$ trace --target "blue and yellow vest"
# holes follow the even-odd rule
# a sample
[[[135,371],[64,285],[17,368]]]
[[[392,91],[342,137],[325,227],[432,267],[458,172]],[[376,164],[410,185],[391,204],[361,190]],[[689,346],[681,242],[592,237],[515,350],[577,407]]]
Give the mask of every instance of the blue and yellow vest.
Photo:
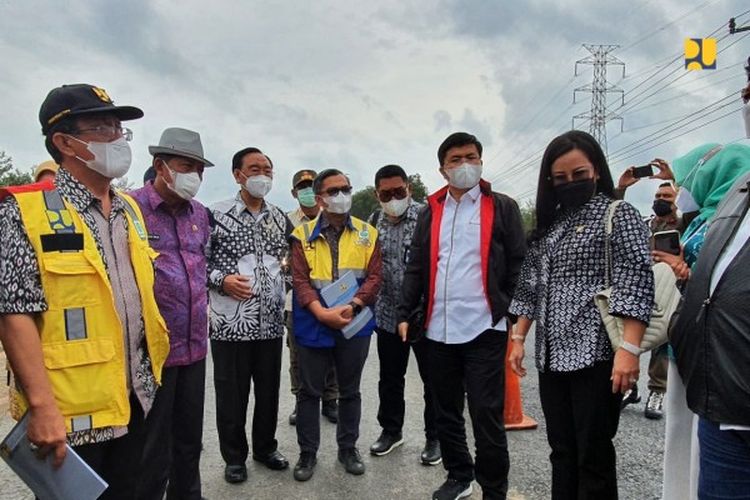
[[[377,241],[377,230],[366,222],[351,216],[339,240],[338,259],[338,272],[340,277],[349,270],[353,272],[359,285],[363,283],[369,263]],[[292,233],[292,237],[301,242],[307,262],[310,268],[310,282],[317,291],[333,282],[333,263],[329,245],[321,233],[321,218],[318,217],[312,221],[301,224]],[[320,323],[308,309],[301,307],[293,293],[293,310],[294,332],[297,343],[304,346],[316,348],[333,347],[336,337],[344,338],[340,330],[334,330]],[[355,337],[370,336],[375,326],[374,317]]]
[[[116,310],[112,289],[103,261],[91,232],[78,213],[54,190],[23,192],[9,191],[17,201],[25,229],[36,255],[48,310],[36,316],[36,322],[40,335],[45,366],[58,407],[65,418],[67,431],[71,432],[111,426],[126,426],[130,419],[130,408],[126,372],[129,368],[126,360],[122,326]],[[157,254],[150,247],[138,205],[129,197],[119,193],[125,202],[130,256],[140,295],[148,351],[157,383],[161,383],[161,370],[169,351],[168,332],[155,300],[153,262]],[[20,392],[13,391],[11,409],[14,417],[19,418],[26,409],[26,400]]]

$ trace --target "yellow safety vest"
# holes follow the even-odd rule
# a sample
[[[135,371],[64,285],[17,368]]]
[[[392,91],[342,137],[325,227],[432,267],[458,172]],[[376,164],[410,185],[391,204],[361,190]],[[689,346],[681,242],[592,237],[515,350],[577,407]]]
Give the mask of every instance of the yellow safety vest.
[[[40,335],[45,366],[58,407],[65,418],[67,431],[72,432],[110,426],[126,426],[131,418],[126,375],[129,366],[126,359],[122,324],[116,310],[112,289],[103,261],[91,232],[74,208],[62,198],[57,190],[13,194],[19,206],[24,226],[36,255],[48,310],[37,316],[36,322]],[[138,206],[128,195],[117,193],[125,202],[130,256],[141,299],[147,346],[156,382],[161,384],[161,371],[169,351],[168,330],[158,308],[153,292],[154,280],[153,262],[157,254],[149,246],[142,215]],[[28,406],[23,395],[16,391],[11,406],[14,418],[19,418]]]
[[[378,232],[374,227],[355,217],[350,217],[347,225],[341,235],[338,247],[338,273],[340,277],[348,271],[352,271],[359,284],[363,283],[378,237]],[[300,241],[310,270],[310,281],[313,287],[318,290],[333,282],[333,264],[330,247],[321,233],[320,216],[313,220],[302,224],[292,232],[292,237]],[[298,343],[308,347],[329,347],[333,345],[335,335],[341,334],[320,324],[306,308],[301,308],[293,296],[293,312],[295,336]],[[357,336],[370,335],[375,325],[374,320],[364,328]]]
[[[338,262],[339,277],[348,271],[352,271],[358,280],[364,277],[377,240],[378,233],[374,227],[361,220],[350,216],[349,223],[341,235],[339,243]],[[319,289],[332,282],[332,275],[333,263],[330,248],[326,240],[320,234],[319,217],[313,220],[302,224],[293,231],[292,236],[302,242],[302,246],[310,269],[310,280],[315,288]]]

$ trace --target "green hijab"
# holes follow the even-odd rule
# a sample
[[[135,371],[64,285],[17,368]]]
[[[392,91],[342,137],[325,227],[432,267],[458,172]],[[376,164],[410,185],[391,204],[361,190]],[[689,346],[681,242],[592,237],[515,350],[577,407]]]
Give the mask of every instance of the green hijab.
[[[673,161],[672,168],[677,185],[689,191],[700,208],[698,220],[709,221],[714,214],[718,205],[737,179],[741,176],[750,171],[750,147],[740,144],[730,144],[725,146],[717,153],[702,165],[698,165],[702,158],[718,144],[711,143],[700,146]]]

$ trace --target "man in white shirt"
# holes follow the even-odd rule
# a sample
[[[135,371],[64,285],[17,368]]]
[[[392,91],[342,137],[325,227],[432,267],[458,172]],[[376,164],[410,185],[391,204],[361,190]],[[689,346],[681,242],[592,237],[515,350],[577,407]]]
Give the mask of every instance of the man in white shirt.
[[[481,486],[485,499],[506,498],[509,461],[503,420],[505,367],[504,361],[508,337],[509,305],[525,252],[525,237],[517,203],[507,196],[492,192],[490,184],[482,179],[482,144],[472,135],[460,132],[449,136],[438,149],[439,170],[449,184],[429,197],[427,209],[420,214],[404,279],[402,303],[399,309],[399,334],[406,340],[408,319],[423,299],[425,306],[425,326],[429,355],[429,376],[436,405],[437,429],[448,479],[432,496],[437,500],[452,500],[471,495],[471,482],[475,477]],[[467,446],[463,416],[464,391],[467,395],[476,445],[476,463],[472,459]]]

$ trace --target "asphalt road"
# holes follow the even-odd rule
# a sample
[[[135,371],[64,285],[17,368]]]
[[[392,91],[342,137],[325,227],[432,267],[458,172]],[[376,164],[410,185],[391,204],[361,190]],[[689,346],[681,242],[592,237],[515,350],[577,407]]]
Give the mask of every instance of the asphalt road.
[[[431,494],[444,480],[445,472],[442,466],[426,467],[419,464],[419,455],[424,443],[421,418],[421,385],[413,356],[407,374],[407,411],[403,445],[384,457],[369,456],[368,448],[381,432],[376,419],[377,405],[378,360],[374,336],[362,384],[363,411],[359,444],[367,469],[365,474],[357,477],[347,474],[336,459],[335,426],[323,418],[321,422],[321,443],[315,475],[306,484],[293,481],[291,470],[271,471],[252,460],[248,460],[249,480],[241,485],[229,485],[223,481],[223,463],[219,454],[215,421],[212,370],[209,364],[206,388],[207,395],[204,433],[204,453],[201,464],[203,495],[209,499],[326,499],[429,499]],[[643,403],[624,409],[616,442],[620,499],[660,499],[663,451],[664,421],[654,421],[643,418]],[[538,430],[510,432],[508,436],[511,465],[509,499],[549,499],[551,474],[542,413],[537,390],[538,379],[531,359],[527,359],[529,374],[522,382],[525,413],[540,421]],[[293,407],[293,400],[289,390],[288,358],[285,350],[278,432],[279,449],[294,465],[298,455],[295,428],[287,424],[287,417]],[[34,497],[4,463],[0,467],[0,498],[14,500]],[[645,377],[648,361],[647,355],[641,359],[642,378],[638,385],[646,396]],[[0,421],[0,435],[5,435],[14,423],[5,415]],[[475,483],[472,499],[481,499],[480,487]],[[470,425],[468,429],[470,447],[473,442]],[[529,348],[534,345],[532,339],[527,339]]]

